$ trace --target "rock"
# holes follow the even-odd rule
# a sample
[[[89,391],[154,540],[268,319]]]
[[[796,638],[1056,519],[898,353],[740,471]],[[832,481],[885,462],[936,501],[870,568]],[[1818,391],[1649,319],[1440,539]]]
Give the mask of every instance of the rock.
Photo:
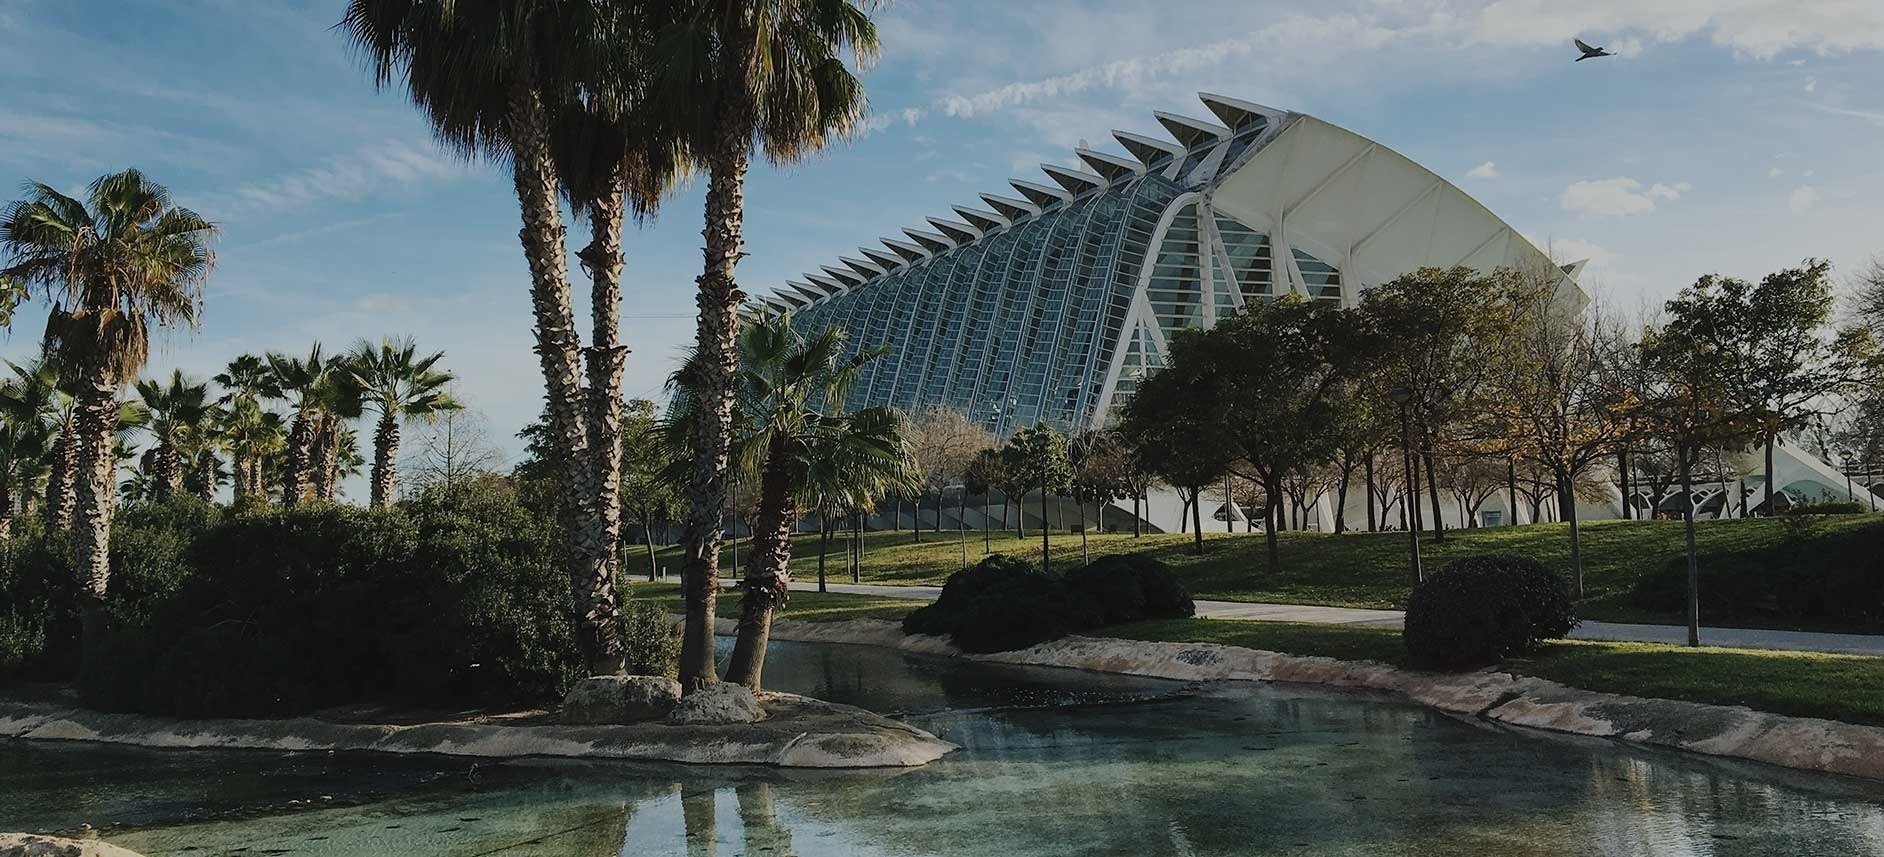
[[[676,725],[716,725],[754,723],[764,719],[766,715],[751,690],[741,685],[721,682],[707,687],[683,698],[667,716],[667,722]]]
[[[0,857],[141,857],[134,852],[95,840],[78,840],[19,833],[0,833]]]
[[[575,724],[620,724],[659,719],[667,715],[681,698],[681,688],[677,681],[661,676],[594,676],[578,682],[565,697],[561,713],[564,722]]]

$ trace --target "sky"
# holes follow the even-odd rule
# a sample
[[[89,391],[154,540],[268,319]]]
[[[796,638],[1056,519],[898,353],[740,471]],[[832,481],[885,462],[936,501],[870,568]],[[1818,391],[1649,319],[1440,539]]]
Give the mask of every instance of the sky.
[[[855,137],[793,166],[756,165],[749,182],[742,287],[760,293],[986,191],[1005,192],[1008,177],[1037,177],[1040,162],[1070,163],[1081,140],[1115,153],[1112,128],[1162,136],[1151,110],[1210,117],[1194,94],[1204,90],[1314,115],[1395,149],[1452,181],[1563,261],[1589,260],[1583,285],[1623,309],[1657,304],[1705,272],[1753,278],[1814,256],[1850,275],[1884,247],[1884,2],[1873,0],[1191,0],[1183,5],[1126,0],[900,0],[875,11],[883,53],[862,72],[872,111]],[[407,335],[438,351],[508,460],[523,448],[512,435],[541,410],[516,202],[504,174],[489,164],[463,162],[440,148],[400,90],[376,91],[368,71],[337,30],[343,0],[0,0],[0,202],[30,179],[76,194],[95,176],[134,165],[223,229],[199,327],[159,334],[148,372],[211,376],[236,354],[346,347],[359,339]],[[677,188],[655,219],[625,236],[623,332],[631,354],[625,392],[655,399],[693,330],[693,281],[700,268],[702,181]],[[25,360],[35,352],[44,314],[26,310],[0,345],[0,357]],[[1620,55],[1573,64],[1576,36]],[[577,277],[579,320],[586,329],[586,296]]]

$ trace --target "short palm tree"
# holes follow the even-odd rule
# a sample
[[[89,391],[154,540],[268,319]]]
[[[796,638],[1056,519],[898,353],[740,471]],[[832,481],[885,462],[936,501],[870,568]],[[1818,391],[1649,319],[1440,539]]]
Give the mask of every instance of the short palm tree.
[[[384,340],[376,346],[365,341],[358,342],[348,357],[346,365],[352,384],[358,389],[365,408],[379,415],[374,441],[370,503],[373,508],[383,508],[391,501],[396,483],[396,458],[400,442],[400,425],[406,419],[430,419],[439,413],[462,408],[446,388],[455,380],[452,374],[435,368],[444,355],[442,351],[420,357],[415,343],[410,338],[401,340]]]
[[[788,314],[762,317],[739,335],[740,370],[734,379],[738,414],[733,444],[743,481],[757,482],[758,494],[750,552],[742,584],[743,591],[736,643],[728,662],[726,681],[759,688],[773,610],[787,598],[791,533],[801,505],[827,494],[851,495],[870,486],[906,482],[910,471],[906,420],[893,409],[877,407],[849,414],[825,409],[841,405],[863,366],[883,353],[879,348],[847,356],[843,331],[834,327],[807,338],[792,330]],[[697,353],[677,390],[675,424],[691,426],[700,418],[702,398],[688,385],[700,378]]]
[[[326,404],[325,397],[331,393],[331,362],[323,355],[322,346],[316,341],[305,359],[270,352],[265,359],[273,377],[273,393],[288,403],[292,418],[282,468],[282,504],[291,507],[307,498],[313,474],[315,446],[321,434]]]
[[[212,406],[206,384],[192,382],[179,370],[174,370],[167,382],[148,379],[137,382],[135,388],[150,417],[143,427],[153,441],[151,467],[151,490],[153,499],[166,499],[181,490],[187,450],[196,450],[199,439],[208,433]]]
[[[357,456],[357,440],[347,421],[359,418],[363,412],[362,392],[354,385],[348,372],[345,357],[337,355],[329,359],[325,376],[315,392],[316,412],[312,445],[310,449],[310,471],[307,485],[314,500],[331,503],[336,501],[338,481],[342,478],[340,462],[343,455]]]
[[[266,410],[253,398],[235,397],[219,408],[216,417],[215,432],[230,449],[233,462],[232,474],[234,498],[238,506],[266,501],[268,477],[280,452],[286,448],[287,432],[285,422],[279,414]]]
[[[50,363],[42,360],[24,366],[8,362],[14,377],[0,384],[0,544],[9,540],[16,507],[16,497],[25,497],[44,470],[61,426],[57,372]]]
[[[193,324],[215,258],[210,248],[217,227],[190,210],[173,205],[167,190],[133,169],[93,180],[82,202],[39,182],[28,186],[26,196],[0,211],[0,277],[43,287],[52,303],[46,338],[76,390],[72,436],[77,455],[75,548],[85,667],[108,633],[104,600],[110,575],[109,546],[114,492],[112,446],[121,387],[139,374],[149,354],[149,325]]]
[[[842,59],[847,51],[860,62],[874,58],[878,45],[875,27],[863,9],[847,0],[667,0],[653,51],[657,60],[653,99],[672,115],[691,153],[709,173],[705,199],[704,268],[698,279],[696,348],[702,411],[695,427],[693,467],[687,482],[686,617],[680,673],[682,685],[693,688],[712,682],[713,620],[721,519],[726,506],[728,457],[734,414],[734,377],[738,370],[738,313],[742,297],[734,273],[743,249],[743,188],[755,148],[774,162],[791,162],[822,147],[830,137],[847,133],[862,116],[865,104],[862,87]]]
[[[231,474],[235,499],[239,504],[247,501],[251,494],[259,494],[260,459],[255,456],[270,454],[278,450],[265,441],[267,433],[256,434],[254,427],[259,426],[267,412],[260,406],[262,401],[282,397],[276,377],[263,357],[245,353],[230,361],[223,372],[212,378],[224,391],[218,402],[219,409],[215,416],[215,433],[230,452],[232,460]]]

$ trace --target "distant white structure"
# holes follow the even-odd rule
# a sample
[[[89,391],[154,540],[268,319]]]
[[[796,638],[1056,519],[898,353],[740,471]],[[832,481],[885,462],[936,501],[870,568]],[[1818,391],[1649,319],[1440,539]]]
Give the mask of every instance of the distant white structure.
[[[1146,373],[1163,366],[1172,334],[1186,327],[1211,327],[1250,302],[1291,294],[1350,306],[1370,287],[1427,266],[1561,271],[1560,288],[1580,306],[1579,263],[1559,268],[1541,250],[1458,187],[1380,143],[1308,115],[1202,93],[1209,120],[1156,111],[1165,139],[1115,130],[1122,154],[1076,148],[1078,168],[1043,163],[1041,178],[1011,180],[1011,193],[979,195],[983,207],[953,206],[951,216],[928,218],[756,299],[753,309],[790,311],[803,331],[841,325],[852,349],[886,347],[851,393],[849,406],[891,405],[910,411],[936,404],[958,408],[1000,436],[1041,421],[1072,432],[1106,425]],[[1177,530],[1178,500],[1156,497],[1145,519],[1160,529]],[[1316,524],[1333,526],[1326,499],[1317,505]],[[1205,517],[1226,511],[1206,496]]]

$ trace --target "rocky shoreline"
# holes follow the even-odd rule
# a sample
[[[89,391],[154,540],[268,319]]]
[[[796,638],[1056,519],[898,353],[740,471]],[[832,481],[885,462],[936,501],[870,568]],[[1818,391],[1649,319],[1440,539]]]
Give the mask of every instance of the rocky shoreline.
[[[496,758],[545,757],[762,765],[790,768],[870,768],[923,766],[957,747],[915,727],[857,708],[791,694],[761,693],[767,717],[757,723],[677,725],[659,721],[616,725],[526,724],[466,720],[403,724],[340,723],[313,718],[181,720],[140,715],[103,713],[54,702],[0,700],[0,737],[33,740],[79,741],[180,749],[256,749],[282,751],[361,751]]]
[[[778,620],[772,630],[772,639],[884,646],[922,654],[970,658],[988,662],[1057,667],[1190,681],[1255,680],[1381,691],[1445,712],[1501,724],[1765,763],[1799,770],[1884,780],[1884,728],[1760,712],[1748,708],[1636,697],[1586,691],[1541,679],[1488,670],[1459,674],[1424,673],[1372,662],[1292,655],[1218,644],[1155,642],[1073,636],[1019,651],[982,655],[963,654],[942,637],[903,634],[897,622],[859,619],[839,622],[815,623]],[[721,633],[731,633],[731,620],[721,620]]]

